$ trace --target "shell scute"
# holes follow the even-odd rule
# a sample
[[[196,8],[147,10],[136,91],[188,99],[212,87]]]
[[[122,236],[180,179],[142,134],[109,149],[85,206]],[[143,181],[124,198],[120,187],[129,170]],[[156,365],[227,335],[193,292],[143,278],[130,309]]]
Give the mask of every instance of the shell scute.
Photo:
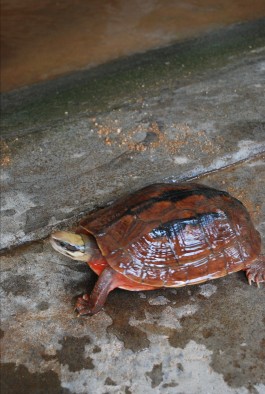
[[[210,262],[208,266],[208,279],[212,279],[224,276],[228,274],[228,268],[227,270],[228,263],[227,259],[223,251],[219,251],[219,252],[214,253],[209,256],[209,260]]]
[[[189,262],[192,257],[196,254],[198,259],[201,254],[204,254],[204,251],[207,246],[204,235],[197,220],[192,218],[193,219],[183,220],[184,221],[179,220],[171,225],[172,230],[170,236],[169,234],[168,240],[173,248],[175,253],[180,260],[180,257],[184,265],[185,261]]]
[[[206,256],[194,264],[190,265],[188,265],[187,272],[188,284],[198,283],[198,278],[208,278],[209,274],[208,269],[209,264],[209,260]]]
[[[234,272],[236,266],[242,266],[242,261],[244,261],[244,258],[240,252],[240,249],[234,245],[234,243],[230,241],[230,245],[226,245],[225,251],[224,249],[224,254],[227,261],[227,272],[229,273]]]
[[[168,273],[166,281],[164,285],[166,287],[177,287],[186,286],[184,285],[188,284],[188,266],[184,264],[185,265],[180,265],[177,270],[173,268],[168,269]]]
[[[223,245],[230,240],[235,239],[235,234],[232,229],[227,217],[223,211],[218,210],[218,211],[210,215],[204,215],[200,221],[202,230],[209,248],[214,252],[222,249]]]

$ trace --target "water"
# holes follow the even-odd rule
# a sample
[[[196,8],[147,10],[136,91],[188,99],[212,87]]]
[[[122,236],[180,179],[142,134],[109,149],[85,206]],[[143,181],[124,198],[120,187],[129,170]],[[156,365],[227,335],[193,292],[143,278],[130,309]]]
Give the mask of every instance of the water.
[[[232,23],[262,17],[265,13],[265,0],[148,0],[144,1],[112,0],[105,1],[91,0],[59,0],[55,2],[51,0],[26,0],[22,2],[18,0],[2,0],[2,7],[1,62],[2,66],[1,79],[1,90],[5,91],[56,77],[72,71],[91,67],[124,56],[169,44],[183,38],[196,35],[207,30]]]

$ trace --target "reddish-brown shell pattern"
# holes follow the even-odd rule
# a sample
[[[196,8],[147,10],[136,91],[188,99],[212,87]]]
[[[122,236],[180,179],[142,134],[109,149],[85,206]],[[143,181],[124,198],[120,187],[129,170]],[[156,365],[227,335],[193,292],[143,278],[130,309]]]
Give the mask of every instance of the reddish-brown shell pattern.
[[[108,207],[99,211],[80,222],[79,232],[88,232],[94,236],[103,255],[112,268],[135,282],[158,287],[175,287],[199,283],[209,279],[217,278],[248,267],[260,253],[261,247],[261,241],[259,233],[255,229],[246,209],[242,203],[225,192],[195,183],[185,183],[181,184],[157,184],[147,187],[120,199]]]

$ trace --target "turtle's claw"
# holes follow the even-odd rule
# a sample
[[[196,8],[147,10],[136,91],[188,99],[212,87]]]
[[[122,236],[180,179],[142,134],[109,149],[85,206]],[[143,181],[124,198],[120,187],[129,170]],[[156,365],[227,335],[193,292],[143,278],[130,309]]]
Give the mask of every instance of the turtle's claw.
[[[89,300],[90,299],[88,294],[84,294],[82,297],[78,297],[75,307],[75,311],[78,313],[78,317],[85,315],[89,315],[93,313],[91,313],[91,308]]]
[[[265,281],[265,268],[264,259],[261,259],[261,258],[249,266],[246,270],[246,274],[248,281],[249,285],[253,284],[252,283],[252,281],[257,284],[257,287],[260,288],[260,283]]]

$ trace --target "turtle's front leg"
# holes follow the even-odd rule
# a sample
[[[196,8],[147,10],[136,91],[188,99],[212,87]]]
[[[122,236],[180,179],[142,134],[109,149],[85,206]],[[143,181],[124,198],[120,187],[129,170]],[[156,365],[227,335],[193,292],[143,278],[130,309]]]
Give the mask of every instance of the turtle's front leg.
[[[110,291],[118,286],[117,276],[118,278],[119,274],[115,272],[112,268],[108,266],[103,271],[100,275],[91,294],[91,295],[86,294],[78,298],[76,304],[75,309],[78,313],[79,316],[97,314],[104,305],[108,295]]]

